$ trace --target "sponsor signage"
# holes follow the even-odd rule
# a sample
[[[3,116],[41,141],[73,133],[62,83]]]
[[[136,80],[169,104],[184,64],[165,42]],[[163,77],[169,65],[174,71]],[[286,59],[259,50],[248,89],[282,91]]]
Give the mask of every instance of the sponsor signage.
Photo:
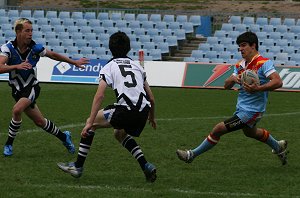
[[[98,84],[99,78],[99,73],[100,71],[104,66],[107,62],[106,60],[102,60],[92,59],[94,60],[90,60],[90,64],[86,65],[85,64],[85,68],[79,68],[64,62],[60,62],[56,64],[53,68],[52,74],[51,77],[51,82],[58,82],[79,83],[85,83],[94,84],[92,83]]]
[[[199,88],[223,88],[225,79],[229,77],[233,73],[233,69],[234,65],[226,64],[211,64],[191,63],[187,63],[185,69],[182,85],[182,87]],[[283,81],[283,87],[277,90],[290,91],[300,91],[300,67],[275,67]]]

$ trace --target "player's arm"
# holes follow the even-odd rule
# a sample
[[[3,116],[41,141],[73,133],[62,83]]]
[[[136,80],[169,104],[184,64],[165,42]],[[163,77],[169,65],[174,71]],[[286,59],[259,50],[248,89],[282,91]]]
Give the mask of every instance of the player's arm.
[[[252,93],[260,91],[272,91],[281,87],[282,87],[282,81],[278,73],[277,72],[274,72],[268,76],[268,78],[271,80],[267,83],[262,85],[258,85],[255,83],[251,84],[251,85],[246,84],[245,83],[244,88],[247,92]]]
[[[147,94],[149,97],[150,102],[151,106],[150,113],[149,111],[149,116],[148,118],[149,122],[154,129],[156,129],[157,123],[156,125],[155,114],[155,101],[154,96],[147,81],[145,81],[144,84],[145,90]]]
[[[8,60],[8,57],[6,56],[0,55],[0,73],[3,74],[1,73],[6,73],[16,69],[31,69],[32,67],[32,65],[27,61],[22,62],[21,64],[13,65],[8,65],[6,64]]]
[[[86,122],[86,124],[82,131],[81,135],[84,137],[88,134],[88,130],[93,126],[94,122],[99,110],[100,110],[101,105],[104,99],[105,92],[107,85],[107,84],[102,78],[99,83],[98,88],[94,97],[91,109],[90,115]]]
[[[80,68],[84,68],[83,64],[84,65],[89,63],[89,60],[85,58],[81,58],[78,60],[74,60],[60,54],[50,50],[46,49],[46,54],[44,55],[52,59],[59,61],[66,62]]]
[[[240,84],[240,76],[236,74],[233,74],[225,80],[224,87],[226,89],[231,89],[236,83],[239,84]]]

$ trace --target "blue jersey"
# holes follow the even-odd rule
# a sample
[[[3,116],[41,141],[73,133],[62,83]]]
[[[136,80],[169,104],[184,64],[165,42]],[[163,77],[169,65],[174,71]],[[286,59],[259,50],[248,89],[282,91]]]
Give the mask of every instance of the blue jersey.
[[[0,51],[0,55],[5,56],[8,58],[7,65],[16,65],[21,63],[27,60],[32,65],[32,69],[22,70],[13,70],[9,72],[9,84],[13,87],[19,91],[28,86],[32,86],[38,84],[38,82],[36,72],[36,65],[42,55],[43,57],[46,53],[46,51],[42,44],[36,44],[33,40],[28,47],[28,48],[25,53],[21,54],[16,44],[16,40],[14,41],[10,41],[7,43],[1,46]]]
[[[276,72],[273,62],[267,58],[262,57],[258,53],[252,60],[248,65],[246,65],[245,60],[241,60],[241,61],[237,63],[234,69],[234,75],[238,75],[240,74],[247,69],[250,69],[256,71],[259,77],[260,83],[261,85],[265,84],[270,81],[269,80],[268,78],[272,73]],[[268,96],[268,91],[261,92],[249,93],[245,91],[242,85],[240,85],[236,108],[237,108],[238,111],[259,112],[265,112]]]

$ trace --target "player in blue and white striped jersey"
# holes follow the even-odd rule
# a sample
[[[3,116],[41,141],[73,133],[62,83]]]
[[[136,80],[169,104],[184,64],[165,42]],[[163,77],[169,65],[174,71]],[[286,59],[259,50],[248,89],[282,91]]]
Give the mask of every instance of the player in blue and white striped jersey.
[[[74,153],[75,149],[71,139],[71,135],[69,131],[62,132],[59,128],[56,127],[54,123],[44,117],[37,106],[36,101],[40,93],[39,81],[37,79],[37,70],[36,66],[40,58],[41,57],[45,56],[55,60],[69,63],[81,68],[85,67],[81,65],[87,64],[89,60],[85,59],[74,60],[44,48],[43,45],[35,43],[32,39],[33,30],[31,21],[25,18],[21,18],[16,20],[14,28],[16,33],[16,37],[14,41],[10,41],[0,47],[0,73],[9,73],[9,84],[12,89],[12,95],[16,102],[12,111],[12,118],[9,125],[8,134],[8,138],[5,144],[3,154],[10,157],[13,153],[13,142],[22,123],[22,114],[23,112],[38,126],[47,132],[54,135],[61,140],[70,153]]]

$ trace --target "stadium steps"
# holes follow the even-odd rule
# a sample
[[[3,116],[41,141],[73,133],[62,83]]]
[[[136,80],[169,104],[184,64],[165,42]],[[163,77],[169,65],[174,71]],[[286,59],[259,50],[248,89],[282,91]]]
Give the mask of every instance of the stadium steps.
[[[167,55],[163,55],[162,58],[162,60],[167,61],[183,61],[184,59],[184,57],[190,57],[192,52],[192,50],[198,49],[200,43],[204,43],[206,42],[206,38],[189,37],[184,41],[180,42],[177,49],[171,49],[171,53]]]

